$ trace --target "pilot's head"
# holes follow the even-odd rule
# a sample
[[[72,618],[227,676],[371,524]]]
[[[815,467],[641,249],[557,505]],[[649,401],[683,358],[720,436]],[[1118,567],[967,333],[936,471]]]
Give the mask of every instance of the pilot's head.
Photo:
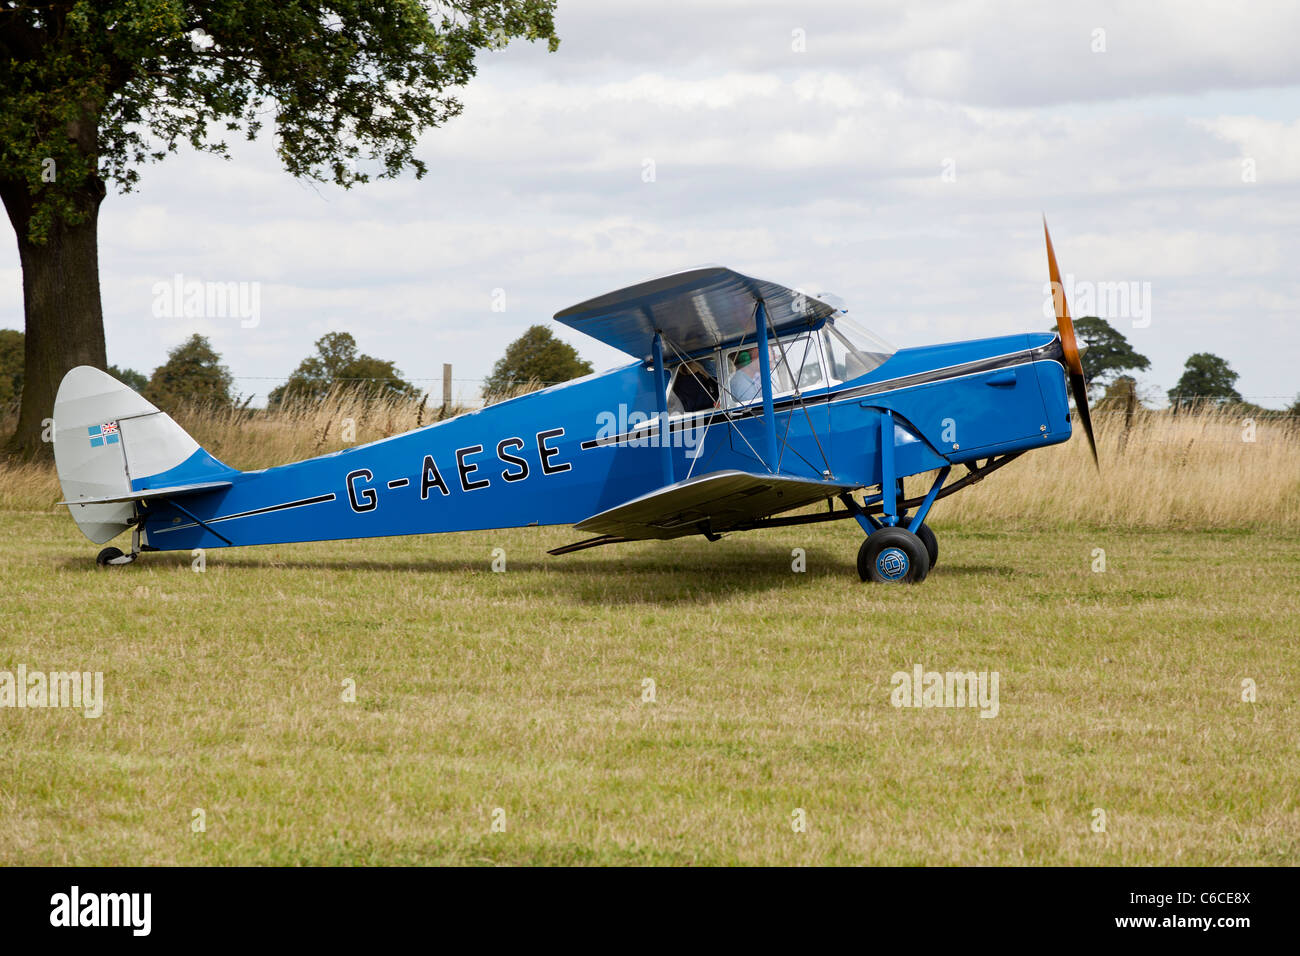
[[[734,358],[734,363],[737,370],[743,369],[749,374],[753,374],[754,369],[752,367],[755,358],[754,349],[745,349],[738,352]]]

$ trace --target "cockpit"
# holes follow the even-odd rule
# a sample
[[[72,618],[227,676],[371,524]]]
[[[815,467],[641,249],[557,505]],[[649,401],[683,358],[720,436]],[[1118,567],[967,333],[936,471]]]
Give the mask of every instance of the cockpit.
[[[894,347],[841,314],[828,318],[818,327],[768,339],[768,360],[774,397],[828,388],[867,374],[895,353]],[[677,364],[668,387],[668,411],[671,416],[750,404],[762,399],[762,365],[757,344],[741,342]]]

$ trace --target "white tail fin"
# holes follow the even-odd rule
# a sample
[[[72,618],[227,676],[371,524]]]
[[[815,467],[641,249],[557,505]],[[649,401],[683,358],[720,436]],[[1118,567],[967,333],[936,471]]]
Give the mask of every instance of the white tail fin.
[[[207,453],[166,414],[125,385],[95,367],[78,366],[67,373],[59,387],[54,408],[56,466],[63,492],[73,517],[84,534],[95,543],[105,543],[131,526],[136,506],[132,501],[76,505],[76,501],[120,497],[149,487],[172,487],[224,478],[237,473]]]

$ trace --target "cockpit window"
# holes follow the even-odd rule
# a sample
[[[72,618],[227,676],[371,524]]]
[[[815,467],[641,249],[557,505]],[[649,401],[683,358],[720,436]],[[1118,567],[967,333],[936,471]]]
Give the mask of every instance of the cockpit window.
[[[714,358],[703,358],[683,363],[676,368],[668,392],[668,413],[674,415],[707,410],[716,407],[719,393]]]
[[[770,369],[773,395],[789,394],[797,389],[801,392],[828,385],[823,364],[821,343],[816,332],[805,332],[771,341],[768,347],[768,364]],[[729,371],[723,387],[724,403],[727,407],[748,404],[762,398],[762,366],[757,345],[749,345],[726,351],[723,356],[723,363]]]
[[[807,333],[779,341],[778,346],[772,349],[773,359],[773,391],[778,394],[793,391],[796,387],[801,391],[817,388],[826,384],[821,358],[821,348],[815,333]]]
[[[761,372],[761,365],[757,346],[748,346],[725,352],[723,362],[727,370],[724,392],[725,402],[728,406],[745,404],[761,399],[762,389],[760,376]]]
[[[836,316],[827,320],[819,330],[800,332],[770,340],[768,356],[773,395],[788,394],[797,390],[802,393],[857,378],[884,363],[895,351],[893,346],[842,316]],[[721,373],[714,377],[715,364],[705,359],[692,365],[707,365],[710,404],[693,408],[690,403],[703,398],[690,399],[684,392],[678,399],[680,406],[673,404],[673,395],[684,380],[685,365],[681,367],[670,390],[670,411],[689,411],[720,406],[728,408],[760,401],[762,394],[761,364],[758,346],[750,344],[724,349],[720,355]]]

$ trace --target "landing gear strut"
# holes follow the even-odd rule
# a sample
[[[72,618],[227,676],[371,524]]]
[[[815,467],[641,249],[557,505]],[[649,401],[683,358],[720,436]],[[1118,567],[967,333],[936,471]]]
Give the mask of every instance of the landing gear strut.
[[[879,519],[873,517],[848,494],[841,496],[868,536],[859,549],[857,567],[861,580],[887,583],[919,583],[925,579],[938,558],[937,538],[924,521],[950,473],[951,465],[941,468],[930,488],[909,519],[907,509],[902,480],[895,470],[895,425],[893,411],[882,408],[880,428],[880,456],[881,478],[879,496],[867,500],[867,505],[878,504],[881,513]]]

